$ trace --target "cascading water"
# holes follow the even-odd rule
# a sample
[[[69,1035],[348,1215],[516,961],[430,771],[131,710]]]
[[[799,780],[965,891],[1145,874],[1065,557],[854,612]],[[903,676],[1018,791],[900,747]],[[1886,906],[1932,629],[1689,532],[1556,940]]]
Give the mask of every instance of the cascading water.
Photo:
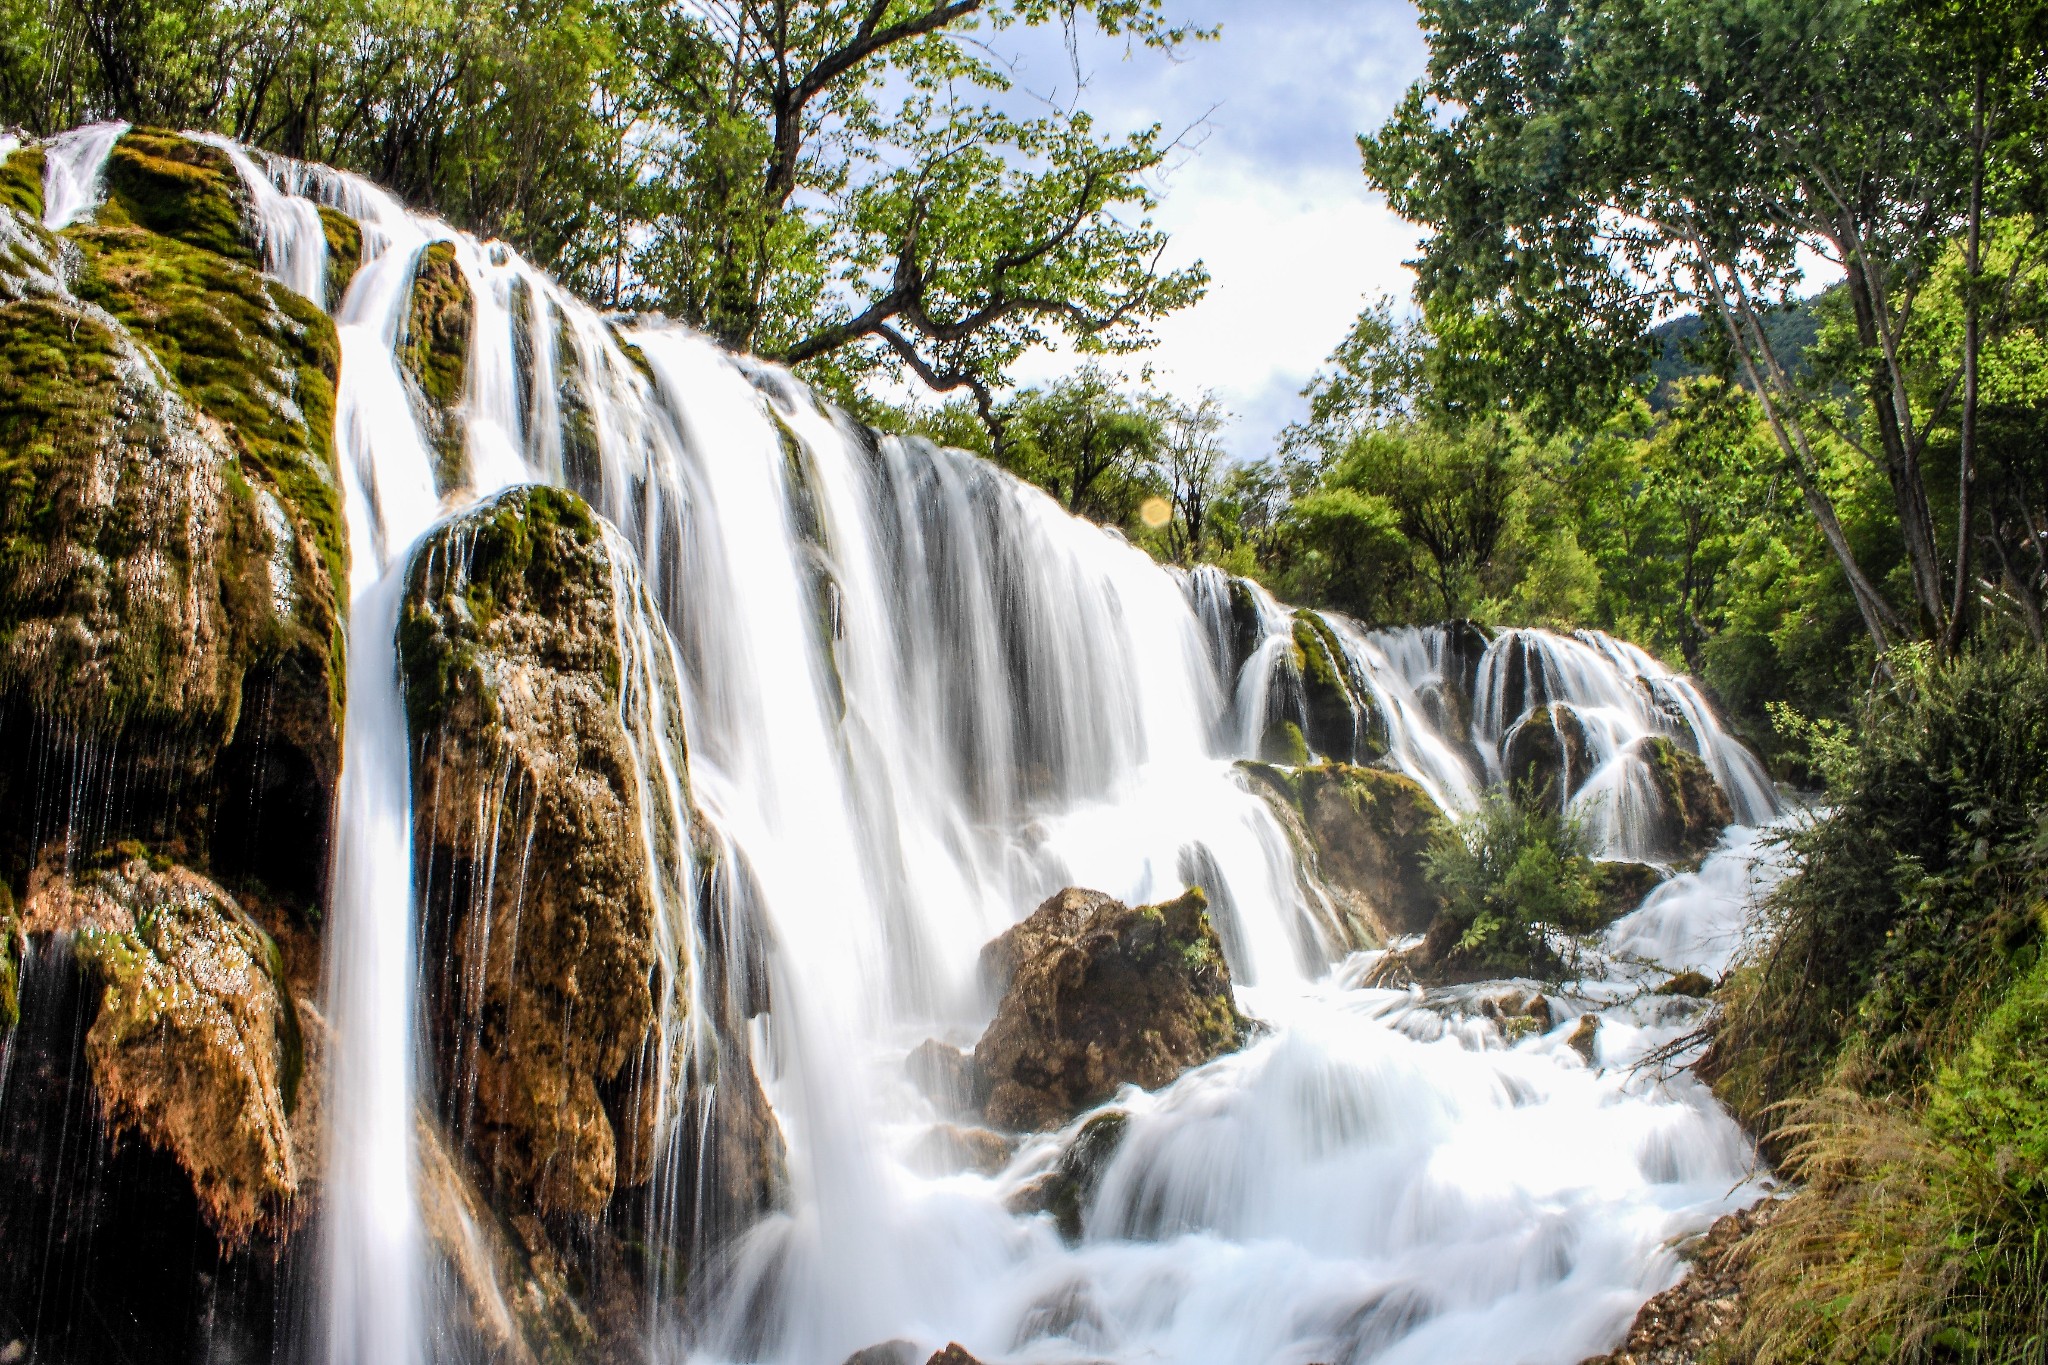
[[[106,162],[116,142],[130,126],[122,121],[92,124],[57,135],[44,144],[44,227],[59,231],[91,213],[102,195]]]
[[[650,1347],[662,1360],[835,1362],[878,1340],[960,1341],[994,1359],[1214,1362],[1573,1360],[1605,1344],[1676,1268],[1666,1242],[1753,1195],[1753,1152],[1700,1086],[1631,1075],[1627,1063],[1685,1031],[1672,1006],[1636,1000],[1630,972],[1723,964],[1757,849],[1743,833],[1609,934],[1612,988],[1559,999],[1558,1027],[1508,1048],[1498,1030],[1400,992],[1356,989],[1366,959],[1331,962],[1284,830],[1234,770],[1293,691],[1286,610],[1252,587],[1245,627],[1213,570],[1180,576],[972,457],[855,430],[789,379],[670,326],[602,319],[503,247],[472,242],[346,176],[236,151],[271,272],[297,288],[320,287],[317,200],[362,223],[365,263],[336,311],[344,351],[337,423],[354,560],[347,730],[326,988],[335,1040],[326,1226],[327,1356],[337,1362],[423,1360],[436,1351],[414,1193],[415,985],[410,793],[393,636],[408,547],[445,512],[521,478],[571,483],[618,529],[652,606],[624,626],[638,745],[664,744],[658,677],[672,677],[688,740],[687,785],[759,925],[773,1003],[756,1056],[789,1148],[789,1205],[704,1256],[687,1301],[654,1312]],[[970,1043],[989,1015],[974,974],[979,947],[1061,885],[1090,885],[1133,902],[1161,900],[1197,880],[1207,888],[1246,1009],[1270,1026],[1251,1044],[1156,1093],[1119,1096],[1130,1117],[1077,1246],[1006,1204],[1058,1156],[1056,1137],[1029,1138],[998,1174],[935,1174],[916,1155],[939,1115],[905,1076],[904,1056],[931,1035]],[[1634,849],[1625,777],[1644,735],[1688,738],[1750,824],[1776,812],[1769,787],[1686,681],[1618,642],[1508,631],[1484,645],[1469,723],[1445,726],[1448,631],[1367,632],[1332,617],[1347,658],[1386,721],[1389,759],[1454,811],[1474,804],[1536,691],[1585,717],[1597,766],[1578,793],[1612,853]],[[431,240],[449,240],[477,302],[463,409],[465,475],[444,489],[395,362],[415,259]],[[642,781],[665,785],[671,829],[644,834],[650,856],[682,857],[680,747],[641,755]],[[63,192],[90,204],[93,158],[65,143]],[[1573,1015],[1607,1011],[1591,1066],[1565,1040]],[[671,991],[696,990],[681,933],[666,949]],[[668,1208],[691,1174],[664,1163],[649,1199]],[[665,1047],[703,1046],[674,1020],[704,1017],[694,1005],[665,1015]],[[688,1118],[663,1104],[664,1148]]]

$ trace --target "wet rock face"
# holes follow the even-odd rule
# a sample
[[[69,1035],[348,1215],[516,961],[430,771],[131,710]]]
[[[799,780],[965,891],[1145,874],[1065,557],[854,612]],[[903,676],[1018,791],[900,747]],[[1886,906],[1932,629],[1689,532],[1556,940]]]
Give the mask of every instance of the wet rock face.
[[[217,873],[252,872],[302,901],[320,898],[342,711],[341,615],[347,560],[330,446],[338,346],[331,323],[310,304],[259,275],[244,244],[220,227],[241,211],[208,150],[167,135],[133,134],[117,147],[100,221],[53,237],[11,203],[0,207],[0,445],[14,463],[0,494],[0,711],[29,712],[36,724],[0,725],[0,804],[31,811],[44,802],[33,745],[105,749],[104,771],[85,780],[123,787],[123,800],[73,803],[117,811],[108,825],[85,832],[88,847],[129,833],[175,844]],[[0,832],[19,868],[62,829],[25,819]],[[215,804],[246,813],[234,822],[210,819]]]
[[[640,840],[642,809],[634,759],[618,707],[621,672],[610,556],[592,515],[574,496],[534,487],[513,492],[441,529],[416,552],[400,630],[413,735],[416,838],[425,870],[441,881],[452,921],[438,926],[452,965],[439,1012],[444,1057],[454,1075],[473,1072],[475,1116],[469,1137],[496,1178],[550,1211],[599,1214],[619,1184],[646,1180],[652,1153],[621,1172],[621,1148],[640,1148],[638,1114],[608,1112],[599,1091],[641,1054],[657,1018],[654,893]]]
[[[1397,934],[1423,932],[1440,907],[1441,896],[1429,879],[1427,858],[1445,816],[1419,784],[1404,775],[1380,769],[1327,765],[1304,770],[1299,776],[1301,807],[1325,876],[1370,899],[1387,928]]]
[[[975,1049],[974,1062],[990,1088],[986,1116],[997,1127],[1025,1130],[1055,1126],[1128,1083],[1157,1089],[1186,1070],[1238,1046],[1248,1026],[1235,1008],[1228,969],[1199,890],[1159,906],[1130,907],[1100,893],[1070,888],[1048,899],[1029,918],[983,948],[983,979],[1002,993],[997,1015]]]
[[[1340,641],[1328,623],[1314,611],[1299,611],[1295,615],[1294,638],[1304,700],[1303,734],[1310,750],[1338,762],[1360,763],[1384,756],[1388,746],[1386,724],[1370,694],[1357,684]]]
[[[1559,810],[1584,783],[1592,770],[1589,741],[1579,716],[1569,705],[1554,703],[1536,708],[1524,718],[1509,739],[1503,756],[1506,775],[1511,787],[1546,801]]]
[[[115,1133],[131,1135],[176,1157],[224,1245],[238,1244],[263,1222],[278,1220],[302,1184],[303,1145],[315,1135],[293,1129],[307,1050],[297,1006],[289,993],[278,948],[227,893],[194,872],[137,855],[118,855],[109,865],[69,877],[49,866],[36,873],[22,907],[22,930],[31,935],[72,934],[74,955],[100,993],[97,1015],[85,1037],[85,1053],[102,1114]]]
[[[1663,805],[1659,841],[1683,860],[1701,858],[1717,844],[1722,832],[1735,818],[1726,793],[1714,780],[1703,760],[1671,739],[1657,735],[1642,742],[1641,755],[1648,766]]]
[[[417,260],[409,307],[401,335],[398,359],[422,426],[435,449],[437,490],[445,494],[467,482],[466,430],[459,413],[467,380],[469,344],[474,324],[475,300],[458,264],[453,243],[437,242],[424,249]]]
[[[1330,954],[1383,947],[1390,937],[1425,931],[1441,906],[1442,897],[1428,876],[1428,854],[1442,836],[1444,813],[1416,781],[1390,770],[1329,763],[1290,770],[1261,763],[1239,763],[1245,785],[1266,800],[1293,843],[1298,863],[1328,898],[1336,921],[1324,927]]]

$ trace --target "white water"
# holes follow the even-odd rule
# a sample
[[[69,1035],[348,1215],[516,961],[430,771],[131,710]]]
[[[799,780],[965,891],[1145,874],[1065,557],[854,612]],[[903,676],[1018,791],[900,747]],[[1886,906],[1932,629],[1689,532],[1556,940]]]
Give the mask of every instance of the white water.
[[[328,1354],[336,1362],[424,1360],[434,1338],[412,1188],[415,1024],[409,794],[391,634],[408,547],[445,510],[525,475],[564,477],[555,347],[565,343],[598,458],[577,482],[633,550],[662,621],[632,615],[629,655],[641,675],[678,672],[692,789],[731,864],[749,868],[775,1005],[757,1024],[764,1077],[789,1146],[790,1205],[691,1270],[696,1297],[652,1316],[658,1357],[832,1364],[878,1340],[960,1341],[992,1361],[1573,1361],[1612,1342],[1636,1307],[1677,1273],[1666,1242],[1754,1195],[1749,1146],[1697,1085],[1628,1074],[1627,1061],[1682,1030],[1685,1005],[1624,1000],[1639,963],[1615,974],[1592,1068],[1563,1043],[1577,1009],[1560,999],[1557,1028],[1508,1049],[1494,1027],[1413,995],[1354,989],[1365,961],[1331,962],[1281,830],[1233,772],[1282,695],[1284,610],[1262,598],[1263,639],[1233,677],[1198,575],[1188,581],[970,457],[891,439],[872,449],[789,380],[659,324],[626,331],[653,371],[643,376],[609,325],[510,254],[410,215],[351,178],[242,157],[241,172],[281,195],[314,196],[364,222],[366,264],[338,311],[344,352],[339,423],[355,567],[348,728],[327,995],[337,1039],[326,1231]],[[903,1057],[929,1035],[970,1045],[990,1013],[973,980],[979,946],[1062,884],[1084,883],[1137,902],[1173,895],[1193,878],[1207,885],[1246,1007],[1272,1026],[1257,1042],[1156,1094],[1121,1097],[1133,1116],[1076,1248],[1004,1202],[1058,1155],[1056,1138],[1031,1139],[1001,1174],[934,1176],[911,1155],[941,1117],[904,1077]],[[1482,685],[1519,638],[1559,698],[1587,713],[1603,771],[1647,733],[1690,734],[1748,819],[1770,814],[1771,794],[1684,682],[1614,641],[1507,635],[1486,649]],[[392,358],[414,255],[432,238],[451,238],[480,305],[466,401],[470,485],[441,499]],[[1444,668],[1443,632],[1367,633],[1338,622],[1349,655],[1390,719],[1393,760],[1458,810],[1474,801],[1517,720],[1496,679],[1465,734],[1442,734],[1430,708]],[[1750,850],[1738,840],[1681,892],[1665,889],[1606,946],[1672,969],[1717,963]],[[307,281],[317,217],[259,208],[271,270]],[[680,928],[664,946],[673,991],[695,989]],[[531,373],[518,374],[518,289],[529,297]],[[657,754],[642,778],[679,791],[680,768]],[[692,1172],[666,1170],[649,1196],[660,1209]],[[1609,848],[1629,849],[1631,816],[1618,805]],[[665,726],[643,715],[632,730],[650,744]]]
[[[64,229],[92,212],[103,195],[105,164],[114,144],[130,125],[119,122],[106,122],[73,129],[44,142],[44,226],[52,230]]]

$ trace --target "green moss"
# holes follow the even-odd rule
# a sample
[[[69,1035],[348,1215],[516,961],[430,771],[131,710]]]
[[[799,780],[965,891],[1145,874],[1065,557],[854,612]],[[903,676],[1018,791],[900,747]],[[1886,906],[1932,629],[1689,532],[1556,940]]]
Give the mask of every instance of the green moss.
[[[239,456],[262,474],[300,519],[316,544],[336,603],[347,601],[347,546],[332,440],[340,347],[331,320],[308,301],[243,264],[134,227],[75,228],[67,234],[82,248],[86,262],[75,292],[113,313],[158,357],[188,399],[224,427]]]
[[[161,129],[136,129],[123,136],[111,152],[106,168],[108,199],[97,220],[105,226],[134,225],[177,240],[198,249],[257,268],[262,260],[246,224],[246,192],[228,157],[218,149]]]
[[[42,147],[31,146],[18,149],[0,164],[0,204],[15,209],[30,221],[38,223],[42,220],[44,209],[42,186],[45,156]]]
[[[338,308],[361,263],[362,255],[362,236],[360,226],[345,214],[326,206],[319,206],[318,211],[323,227],[327,248],[326,293],[325,305],[330,312]]]
[[[443,240],[424,248],[416,263],[410,302],[399,348],[400,366],[416,388],[436,456],[437,485],[443,493],[466,482],[466,431],[457,414],[465,394],[475,302],[459,266],[454,245]]]
[[[4,881],[0,881],[0,1035],[10,1031],[19,1023],[19,966],[23,938],[11,890]]]
[[[1342,762],[1360,762],[1386,753],[1385,725],[1370,697],[1355,685],[1342,644],[1326,620],[1315,611],[1303,610],[1295,612],[1293,631],[1297,665],[1303,681],[1305,716],[1304,737],[1308,748]]]
[[[459,696],[475,690],[489,720],[496,716],[495,699],[479,665],[480,640],[502,613],[522,607],[530,598],[552,596],[572,575],[593,572],[602,559],[573,553],[576,548],[596,545],[602,534],[595,516],[579,496],[544,484],[517,487],[465,518],[442,543],[461,556],[458,564],[448,564],[424,553],[416,563],[398,633],[409,715],[415,728],[439,724]],[[614,697],[622,671],[618,661],[607,660],[601,672]],[[446,608],[447,595],[459,595],[464,610],[461,617]]]

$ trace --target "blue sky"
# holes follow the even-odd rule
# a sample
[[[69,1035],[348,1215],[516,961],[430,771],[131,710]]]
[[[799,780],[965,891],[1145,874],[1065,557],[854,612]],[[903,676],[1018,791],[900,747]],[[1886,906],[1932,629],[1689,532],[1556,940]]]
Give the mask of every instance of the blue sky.
[[[1306,410],[1298,391],[1342,336],[1365,299],[1386,291],[1405,297],[1413,280],[1401,262],[1415,253],[1416,229],[1394,217],[1362,181],[1355,136],[1376,127],[1423,68],[1427,56],[1412,6],[1403,0],[1172,0],[1172,15],[1223,30],[1219,39],[1186,48],[1178,60],[1096,38],[1081,46],[1082,102],[1106,128],[1124,129],[1160,123],[1171,133],[1198,123],[1188,150],[1160,183],[1157,221],[1174,236],[1170,263],[1205,260],[1213,279],[1205,301],[1159,326],[1159,346],[1147,356],[1162,386],[1188,397],[1209,388],[1238,416],[1229,440],[1234,454],[1248,458],[1268,453],[1279,430]],[[1060,33],[1042,32],[997,40],[1015,55],[1019,87],[1066,101],[1073,95],[1073,66]],[[1072,367],[1071,356],[1035,359],[1021,377],[1040,380]]]

